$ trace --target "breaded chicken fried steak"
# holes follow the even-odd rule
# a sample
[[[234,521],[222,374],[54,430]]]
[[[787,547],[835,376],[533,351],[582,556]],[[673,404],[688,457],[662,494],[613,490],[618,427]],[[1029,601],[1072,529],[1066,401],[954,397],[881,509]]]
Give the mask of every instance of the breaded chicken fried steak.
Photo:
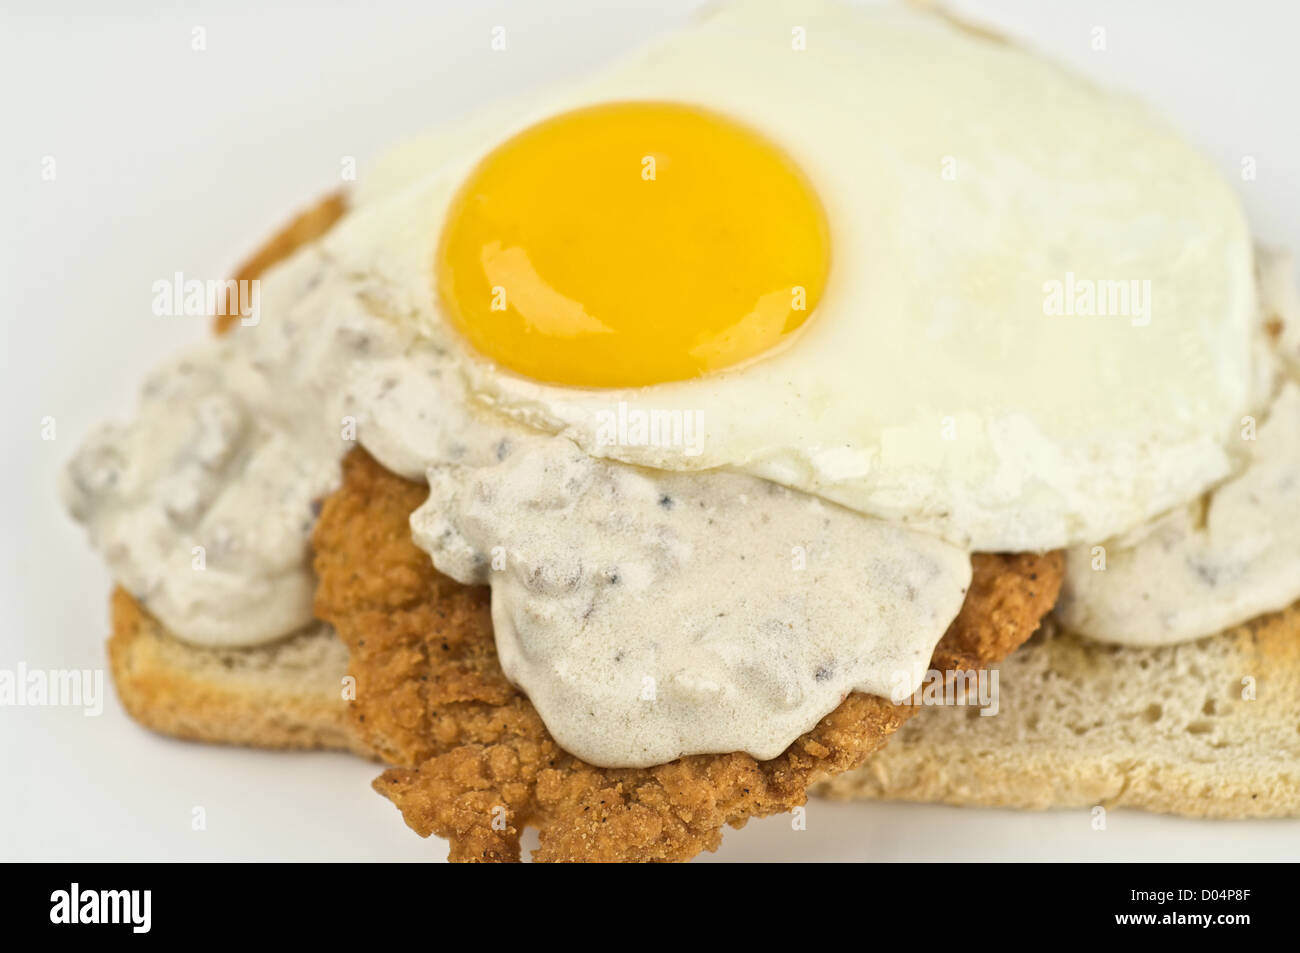
[[[725,6],[591,78],[476,116],[392,150],[354,187],[297,217],[236,275],[257,285],[256,307],[219,318],[214,337],[150,375],[134,420],[92,432],[67,466],[63,492],[117,581],[109,656],[121,701],[142,724],[177,737],[279,748],[336,747],[383,762],[376,786],[418,834],[446,838],[453,861],[518,861],[525,829],[538,829],[537,861],[679,861],[718,847],[723,827],[793,809],[813,793],[1039,807],[1110,802],[1212,817],[1300,813],[1296,637],[1300,594],[1300,324],[1289,258],[1253,243],[1238,201],[1211,165],[1143,108],[985,33],[918,9],[807,4],[799,28],[818,41],[794,46],[784,4],[755,0]]]
[[[317,614],[332,625],[348,647],[358,695],[352,713],[358,732],[393,768],[376,780],[376,788],[395,802],[414,831],[450,839],[452,860],[518,860],[521,829],[536,825],[542,834],[536,861],[682,860],[718,846],[722,828],[803,804],[809,783],[860,765],[917,707],[854,692],[774,759],[762,761],[743,753],[695,755],[647,768],[599,768],[575,758],[557,745],[528,699],[504,677],[496,654],[488,590],[463,586],[437,573],[406,531],[409,514],[427,497],[427,487],[393,476],[360,450],[345,460],[343,487],[327,500],[316,532]],[[975,556],[970,593],[936,649],[930,666],[939,671],[970,671],[998,661],[1024,641],[1055,600],[1062,565],[1058,555]]]

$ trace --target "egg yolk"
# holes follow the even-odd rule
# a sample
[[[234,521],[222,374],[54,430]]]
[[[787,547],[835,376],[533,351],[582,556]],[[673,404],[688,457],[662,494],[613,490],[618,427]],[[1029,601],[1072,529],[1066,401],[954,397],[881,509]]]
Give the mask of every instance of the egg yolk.
[[[480,353],[517,373],[541,381],[583,387],[636,386],[687,379],[738,364],[774,348],[805,323],[820,298],[829,270],[829,234],[824,209],[803,173],[783,151],[753,131],[722,116],[672,103],[627,102],[600,105],[562,114],[530,127],[491,152],[469,177],[450,207],[435,264],[440,295],[448,317]]]

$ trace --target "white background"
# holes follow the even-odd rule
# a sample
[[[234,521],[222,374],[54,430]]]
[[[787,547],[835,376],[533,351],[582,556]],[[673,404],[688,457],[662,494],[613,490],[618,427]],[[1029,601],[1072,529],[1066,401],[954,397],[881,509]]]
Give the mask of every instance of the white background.
[[[0,668],[102,668],[110,580],[56,500],[56,472],[93,422],[129,413],[142,376],[156,361],[206,334],[206,322],[152,316],[150,284],[175,272],[218,277],[295,209],[338,185],[343,155],[365,162],[391,142],[509,94],[580,73],[685,22],[696,4],[677,0],[646,2],[304,3],[145,4],[63,3],[8,4],[0,17],[0,219],[3,223],[0,520]],[[76,710],[0,708],[0,859],[443,859],[447,848],[409,833],[390,804],[368,788],[376,767],[339,754],[276,754],[188,744],[155,737],[134,725],[111,696],[102,717],[89,719]],[[1236,184],[1259,238],[1300,248],[1300,54],[1300,5],[1284,0],[1247,2],[988,0],[952,6],[1086,72],[1102,84],[1138,92],[1176,123]],[[1106,832],[1092,831],[1087,811],[1024,814],[912,805],[811,803],[807,831],[793,832],[787,816],[758,821],[725,837],[720,860],[1293,859],[1300,855],[1300,821],[1212,823],[1113,811]],[[489,32],[496,24],[507,27],[508,51],[489,50]],[[1240,181],[1243,155],[1257,157],[1258,180]],[[206,808],[208,830],[190,831],[191,809]],[[40,178],[44,156],[57,159],[57,180]],[[1106,52],[1089,46],[1094,26],[1106,29]],[[45,416],[56,418],[57,440],[40,439]],[[190,49],[195,26],[206,29],[207,50]]]

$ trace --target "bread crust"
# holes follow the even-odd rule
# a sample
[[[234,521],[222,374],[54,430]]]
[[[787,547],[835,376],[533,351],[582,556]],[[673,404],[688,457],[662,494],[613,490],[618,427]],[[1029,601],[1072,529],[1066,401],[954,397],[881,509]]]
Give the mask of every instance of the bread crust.
[[[268,269],[286,258],[299,248],[320,237],[329,231],[346,210],[347,204],[345,195],[340,191],[327,196],[298,214],[269,239],[236,269],[233,279],[239,281],[256,279]],[[240,315],[229,313],[214,317],[214,332],[219,335],[225,333]]]
[[[112,596],[113,633],[108,644],[110,666],[117,692],[128,713],[144,726],[159,733],[185,739],[277,749],[338,749],[374,757],[349,718],[343,680],[348,664],[347,652],[332,631],[318,625],[266,646],[241,649],[210,649],[189,645],[172,636],[127,593],[119,587]]]

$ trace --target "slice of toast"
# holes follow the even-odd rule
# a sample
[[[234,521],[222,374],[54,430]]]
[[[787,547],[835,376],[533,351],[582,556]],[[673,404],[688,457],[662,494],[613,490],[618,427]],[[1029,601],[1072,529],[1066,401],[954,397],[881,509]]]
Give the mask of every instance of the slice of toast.
[[[187,739],[271,748],[322,748],[346,750],[373,756],[352,725],[343,691],[349,653],[331,628],[321,622],[269,645],[242,649],[210,649],[189,645],[172,636],[127,593],[118,588],[112,598],[113,633],[108,646],[111,671],[122,704],[138,722],[159,733]]]
[[[882,798],[1029,809],[1121,806],[1199,817],[1238,818],[1300,815],[1300,607],[1299,603],[1221,634],[1186,644],[1151,649],[1105,646],[1047,625],[1000,665],[997,715],[983,717],[973,708],[943,708],[910,720],[861,768],[825,782],[814,792],[837,799]]]

